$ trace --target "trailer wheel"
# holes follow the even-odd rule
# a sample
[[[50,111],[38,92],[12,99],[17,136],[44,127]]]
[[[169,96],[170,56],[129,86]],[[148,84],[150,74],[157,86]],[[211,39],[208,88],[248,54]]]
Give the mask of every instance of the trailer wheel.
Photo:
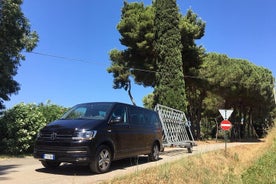
[[[187,147],[188,153],[192,153],[192,147],[188,147],[188,149]]]

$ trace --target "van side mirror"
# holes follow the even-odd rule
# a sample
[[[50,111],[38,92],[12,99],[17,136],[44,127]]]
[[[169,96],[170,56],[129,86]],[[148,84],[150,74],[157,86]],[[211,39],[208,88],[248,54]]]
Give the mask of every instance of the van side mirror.
[[[112,117],[110,121],[111,124],[114,124],[121,123],[123,120],[121,116],[116,116],[118,117]]]

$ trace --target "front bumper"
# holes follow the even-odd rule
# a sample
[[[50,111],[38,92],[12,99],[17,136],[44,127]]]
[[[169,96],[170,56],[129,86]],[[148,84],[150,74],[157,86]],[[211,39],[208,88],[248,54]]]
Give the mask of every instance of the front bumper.
[[[40,160],[50,160],[59,162],[78,163],[89,163],[91,159],[91,153],[88,146],[67,147],[57,146],[36,146],[34,150],[34,158],[36,158]]]

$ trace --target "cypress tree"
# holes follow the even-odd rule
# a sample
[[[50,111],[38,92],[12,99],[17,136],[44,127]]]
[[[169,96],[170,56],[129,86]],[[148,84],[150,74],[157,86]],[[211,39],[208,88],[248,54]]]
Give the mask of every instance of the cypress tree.
[[[180,18],[179,11],[175,0],[157,0],[153,3],[156,8],[155,23],[155,40],[154,47],[156,55],[156,63],[157,67],[156,80],[157,78],[156,85],[154,91],[154,104],[158,103],[164,105],[180,110],[185,111],[187,106],[186,102],[185,87],[184,77],[182,64],[182,60],[181,49],[182,51],[181,36],[179,26],[179,22]]]

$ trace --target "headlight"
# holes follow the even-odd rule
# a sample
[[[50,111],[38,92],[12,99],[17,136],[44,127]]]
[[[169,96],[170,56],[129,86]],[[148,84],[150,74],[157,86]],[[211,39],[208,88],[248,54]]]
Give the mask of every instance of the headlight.
[[[97,132],[96,130],[90,130],[92,131],[84,130],[83,128],[83,130],[76,132],[75,136],[71,138],[74,140],[91,140],[96,136]]]

